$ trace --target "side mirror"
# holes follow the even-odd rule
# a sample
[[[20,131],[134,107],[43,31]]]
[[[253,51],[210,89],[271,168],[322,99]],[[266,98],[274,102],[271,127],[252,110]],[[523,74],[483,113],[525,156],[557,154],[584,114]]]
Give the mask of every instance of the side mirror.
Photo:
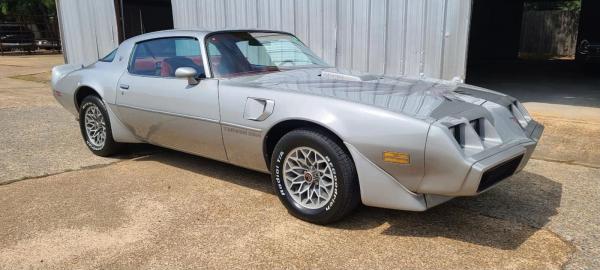
[[[203,78],[203,74],[199,75],[195,69],[190,67],[180,67],[175,70],[175,77],[178,78],[185,78],[188,80],[188,84],[192,85],[196,85],[198,84],[200,79]]]

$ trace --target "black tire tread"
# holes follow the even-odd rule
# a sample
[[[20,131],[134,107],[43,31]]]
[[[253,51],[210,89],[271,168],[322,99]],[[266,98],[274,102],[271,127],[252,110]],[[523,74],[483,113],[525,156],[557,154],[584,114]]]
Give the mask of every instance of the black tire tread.
[[[348,201],[340,207],[335,209],[336,211],[326,219],[313,219],[298,215],[292,211],[291,212],[293,215],[301,219],[314,223],[324,225],[338,221],[348,215],[359,206],[361,202],[360,197],[360,191],[358,183],[358,178],[355,166],[350,154],[327,134],[319,129],[313,128],[298,128],[289,132],[280,139],[280,143],[286,136],[294,136],[311,137],[321,141],[326,144],[332,149],[341,171],[345,178],[352,179],[349,186],[347,188],[349,195],[347,193]],[[274,149],[278,149],[277,145]],[[271,162],[273,165],[274,159]],[[273,155],[274,158],[277,155]]]
[[[86,144],[90,150],[96,155],[104,157],[108,157],[113,155],[119,152],[122,148],[123,144],[114,141],[112,134],[112,126],[111,128],[108,112],[104,106],[104,102],[96,95],[88,95],[83,99],[81,103],[79,115],[80,123],[79,122],[81,131],[84,141],[88,139],[82,122],[82,116],[84,104],[89,103],[94,103],[99,108],[103,115],[105,119],[107,132],[106,136],[106,140],[103,149],[99,150],[95,150],[91,148]]]

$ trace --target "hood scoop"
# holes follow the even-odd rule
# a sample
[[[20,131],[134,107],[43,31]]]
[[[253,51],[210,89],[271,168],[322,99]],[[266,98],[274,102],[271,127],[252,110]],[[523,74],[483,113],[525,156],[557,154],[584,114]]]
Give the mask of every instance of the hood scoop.
[[[354,81],[372,81],[380,79],[378,78],[380,77],[374,75],[368,74],[356,74],[344,73],[337,71],[331,71],[325,70],[320,73],[321,77],[325,79],[339,80]]]

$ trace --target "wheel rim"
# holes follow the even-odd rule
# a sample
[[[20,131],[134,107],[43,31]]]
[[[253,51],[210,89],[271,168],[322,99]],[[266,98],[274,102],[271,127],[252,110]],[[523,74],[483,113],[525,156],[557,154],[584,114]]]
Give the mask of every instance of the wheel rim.
[[[106,126],[104,118],[99,108],[94,104],[92,104],[86,108],[84,116],[84,120],[85,130],[87,135],[88,141],[94,149],[100,149],[104,146],[106,139]]]
[[[316,150],[309,147],[299,147],[294,149],[285,157],[284,162],[283,178],[286,189],[296,203],[306,208],[313,209],[317,209],[323,207],[331,200],[334,190],[334,177],[332,165],[323,155]]]

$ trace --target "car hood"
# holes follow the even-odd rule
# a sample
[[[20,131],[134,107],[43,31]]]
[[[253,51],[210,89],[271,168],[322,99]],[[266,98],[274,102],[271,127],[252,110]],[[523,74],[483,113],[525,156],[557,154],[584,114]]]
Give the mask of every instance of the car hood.
[[[470,110],[482,110],[483,103],[490,101],[507,106],[515,99],[500,93],[473,86],[441,80],[421,79],[402,77],[386,77],[355,73],[334,69],[310,68],[308,69],[298,69],[230,79],[225,83],[234,84],[240,84],[245,86],[293,92],[328,97],[373,106],[423,119],[438,119]]]

